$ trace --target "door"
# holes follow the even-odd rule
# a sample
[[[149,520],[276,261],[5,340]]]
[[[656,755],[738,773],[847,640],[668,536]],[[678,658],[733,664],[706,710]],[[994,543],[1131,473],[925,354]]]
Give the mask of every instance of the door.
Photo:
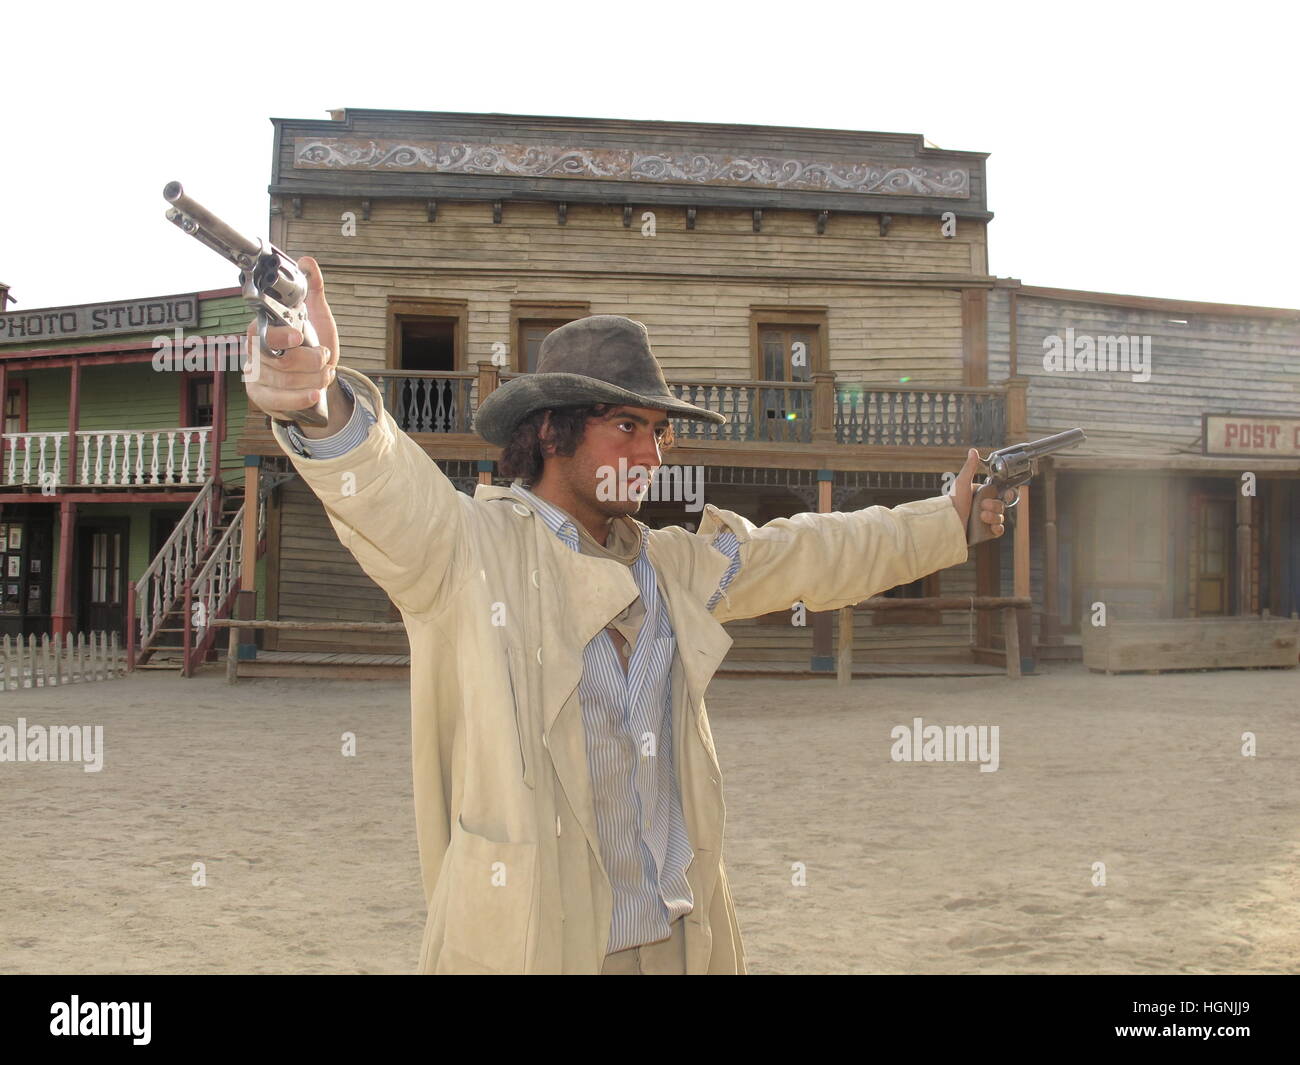
[[[128,576],[127,572],[129,523],[128,518],[97,518],[78,523],[76,548],[77,568],[77,627],[80,632],[104,631],[117,633],[120,639],[125,637],[124,626]]]
[[[814,326],[773,326],[759,327],[759,343],[761,350],[762,380],[766,382],[810,383],[812,370],[817,358],[817,332]],[[812,390],[808,388],[797,389],[758,386],[754,430],[758,440],[781,442],[812,442]]]
[[[1222,616],[1230,613],[1230,581],[1233,570],[1234,541],[1233,514],[1236,500],[1195,496],[1192,502],[1194,526],[1192,609],[1193,616]]]

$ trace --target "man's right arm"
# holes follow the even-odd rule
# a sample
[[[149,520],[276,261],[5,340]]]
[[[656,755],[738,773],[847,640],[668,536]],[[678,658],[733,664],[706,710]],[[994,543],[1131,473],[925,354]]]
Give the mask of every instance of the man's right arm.
[[[320,500],[341,542],[404,613],[417,614],[434,609],[456,584],[455,574],[467,572],[462,509],[464,499],[425,451],[398,427],[384,407],[377,387],[365,375],[342,365],[337,367],[338,388],[350,391],[354,409],[345,427],[327,436],[312,438],[299,430],[272,422],[272,434],[304,480]]]

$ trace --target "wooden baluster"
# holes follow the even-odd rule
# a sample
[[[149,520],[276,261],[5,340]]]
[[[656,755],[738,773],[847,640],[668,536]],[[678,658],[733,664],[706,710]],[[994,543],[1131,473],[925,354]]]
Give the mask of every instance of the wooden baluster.
[[[198,431],[199,453],[196,466],[196,481],[204,479],[202,471],[206,470],[206,446],[209,440],[211,434],[211,430],[205,428]]]

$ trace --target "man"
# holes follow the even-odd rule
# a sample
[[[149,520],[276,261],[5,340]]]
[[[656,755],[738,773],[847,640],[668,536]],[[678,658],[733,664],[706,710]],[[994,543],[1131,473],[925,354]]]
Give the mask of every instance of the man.
[[[721,856],[724,816],[720,772],[702,697],[731,642],[719,623],[784,610],[801,600],[810,611],[834,609],[965,560],[975,451],[960,474],[954,494],[884,509],[778,519],[758,529],[739,515],[707,505],[698,531],[648,529],[633,519],[649,482],[636,469],[656,470],[671,431],[668,415],[721,423],[725,418],[671,396],[641,323],[602,314],[553,330],[540,349],[536,373],[514,378],[480,403],[475,429],[503,449],[502,471],[517,478],[510,488],[479,485],[473,499],[456,491],[423,449],[397,428],[370,379],[338,364],[338,335],[315,260],[300,261],[310,281],[309,314],[323,347],[306,348],[294,330],[270,330],[269,345],[289,351],[279,360],[262,359],[249,401],[276,418],[275,438],[321,501],[341,541],[401,610],[410,643],[414,797],[427,915],[419,971],[439,973],[744,973],[744,953]],[[277,424],[328,390],[329,425],[314,430]],[[1000,536],[1003,504],[989,501],[981,517]]]

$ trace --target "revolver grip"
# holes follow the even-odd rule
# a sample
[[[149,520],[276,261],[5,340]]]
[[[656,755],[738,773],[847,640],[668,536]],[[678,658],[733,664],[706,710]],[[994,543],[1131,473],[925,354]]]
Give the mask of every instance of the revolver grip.
[[[305,306],[288,311],[283,322],[276,320],[263,308],[258,308],[258,340],[261,351],[274,357],[281,357],[284,352],[271,349],[266,342],[266,331],[269,324],[283,324],[298,330],[303,337],[303,347],[319,347],[319,339],[309,318]],[[322,388],[317,402],[314,406],[292,413],[292,422],[313,427],[325,427],[328,423],[327,389]]]
[[[990,481],[977,486],[972,495],[971,508],[967,526],[968,546],[974,546],[995,538],[990,525],[980,520],[981,504],[985,499],[1000,499],[1000,494],[995,485]],[[1004,509],[1004,529],[1011,529],[1014,519],[1014,503]],[[1017,496],[1016,502],[1018,502],[1018,492],[1014,489],[1006,489]]]

